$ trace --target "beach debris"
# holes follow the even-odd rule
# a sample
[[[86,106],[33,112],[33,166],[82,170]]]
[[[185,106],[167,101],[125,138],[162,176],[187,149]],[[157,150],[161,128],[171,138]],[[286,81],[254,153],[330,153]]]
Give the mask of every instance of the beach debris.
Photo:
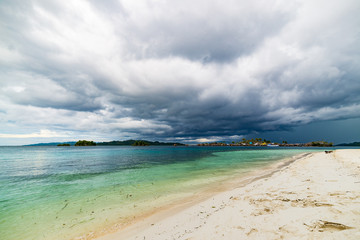
[[[333,204],[324,202],[319,202],[315,200],[303,199],[297,199],[295,200],[290,200],[291,204],[294,208],[295,206],[308,207],[329,207],[334,206]]]
[[[327,221],[321,220],[319,220],[318,223],[320,226],[318,227],[325,229],[325,228],[329,229],[342,230],[351,229],[354,227],[347,226],[343,224],[334,222]]]
[[[333,204],[320,202],[314,202],[314,205],[317,207],[326,206],[330,206],[328,207],[333,206],[335,206]]]
[[[305,223],[303,224],[308,227],[310,231],[312,231],[316,230],[320,232],[322,232],[326,230],[330,231],[337,230],[335,231],[340,231],[349,229],[353,229],[354,228],[340,223],[332,222],[323,220],[319,220],[314,223],[315,224],[309,225]]]
[[[266,212],[270,212],[272,210],[269,208],[264,208],[265,213]]]
[[[68,203],[66,203],[61,210],[64,210],[68,205]]]
[[[279,199],[280,201],[287,202],[292,201],[288,198],[282,198],[284,199]],[[278,199],[277,198],[277,200],[278,200]]]
[[[249,236],[249,235],[253,233],[258,232],[258,230],[254,228],[252,228],[245,234]]]
[[[334,151],[325,151],[326,154],[329,154],[333,152]]]

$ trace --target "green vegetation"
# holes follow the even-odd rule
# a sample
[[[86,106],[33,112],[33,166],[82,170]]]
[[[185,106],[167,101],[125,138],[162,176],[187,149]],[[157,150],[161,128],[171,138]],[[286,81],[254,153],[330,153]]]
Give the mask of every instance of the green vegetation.
[[[147,146],[151,145],[147,142],[142,140],[137,140],[139,141],[135,141],[132,145],[133,146]]]
[[[247,139],[243,138],[242,140],[237,142],[233,141],[231,142],[233,143],[229,144],[223,142],[203,143],[197,145],[200,146],[267,146],[272,145],[270,146],[291,147],[332,147],[334,143],[323,141],[317,141],[306,143],[290,143],[290,144],[286,141],[285,140],[280,143],[272,142],[272,141],[260,138],[251,139]],[[350,145],[353,146],[355,145]]]
[[[97,143],[97,145],[114,146],[116,145],[121,146],[184,146],[184,144],[179,143],[163,142],[155,141],[155,142],[144,140],[127,140],[123,141],[114,141]],[[140,141],[141,143],[145,145],[136,145],[134,144],[139,144]],[[136,143],[137,141],[138,143]]]
[[[70,144],[64,143],[63,144],[59,144],[56,146],[72,146]]]
[[[220,142],[206,143],[198,144],[198,146],[265,146],[271,142],[270,140],[262,139],[263,138],[247,139],[243,138],[242,140],[237,142],[233,141],[232,142],[231,144],[228,144],[224,142]]]
[[[305,144],[307,145],[305,146],[309,146],[322,147],[332,147],[333,145],[333,143],[331,142],[329,143],[325,141],[314,141],[310,143]]]
[[[92,141],[82,140],[80,140],[76,142],[75,145],[76,146],[96,146],[96,143]]]
[[[118,141],[102,142],[96,144],[99,145],[110,145],[125,146],[132,146],[130,145],[134,144],[135,140],[126,140],[124,141]]]

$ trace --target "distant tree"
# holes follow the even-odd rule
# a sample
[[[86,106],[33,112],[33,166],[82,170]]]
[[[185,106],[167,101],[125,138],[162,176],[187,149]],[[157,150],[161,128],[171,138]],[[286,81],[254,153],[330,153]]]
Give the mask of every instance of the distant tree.
[[[307,145],[318,147],[329,147],[333,146],[333,143],[329,143],[326,141],[314,141],[309,144]]]
[[[70,146],[70,144],[65,143],[63,144],[59,144],[56,146]]]
[[[82,140],[80,140],[76,142],[75,145],[76,146],[96,146],[96,143],[92,141]]]
[[[148,146],[151,144],[147,142],[142,140],[138,140],[136,141],[131,145],[134,146]]]

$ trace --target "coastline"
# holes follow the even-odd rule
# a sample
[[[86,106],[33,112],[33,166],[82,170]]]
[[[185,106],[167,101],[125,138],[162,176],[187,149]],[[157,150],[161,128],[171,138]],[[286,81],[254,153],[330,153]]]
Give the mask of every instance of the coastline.
[[[131,147],[118,148],[108,147],[62,149],[55,147],[17,147],[2,149],[3,164],[2,173],[6,178],[2,183],[0,203],[2,209],[1,216],[3,220],[0,226],[3,240],[22,239],[93,239],[125,228],[150,217],[164,213],[180,211],[207,199],[214,195],[237,187],[240,177],[260,176],[259,168],[267,172],[267,168],[286,159],[311,150],[260,150],[246,149],[242,151],[219,148],[181,148],[167,147],[163,148],[153,147],[135,149]],[[21,157],[28,159],[21,164],[16,164]],[[42,162],[41,167],[35,164]]]
[[[360,229],[356,223],[360,221],[360,202],[355,200],[360,198],[360,150],[337,150],[329,154],[322,152],[303,155],[299,158],[286,159],[256,171],[239,179],[234,179],[215,189],[203,192],[194,200],[190,197],[186,200],[159,209],[154,213],[137,220],[134,224],[115,232],[96,238],[97,240],[124,239],[234,239],[242,238],[251,239],[307,238],[328,239],[332,235],[339,239],[358,239],[360,235]]]

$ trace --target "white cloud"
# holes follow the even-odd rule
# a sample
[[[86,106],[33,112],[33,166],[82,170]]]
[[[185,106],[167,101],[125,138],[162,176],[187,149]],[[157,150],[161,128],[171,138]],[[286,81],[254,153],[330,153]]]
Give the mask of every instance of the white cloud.
[[[19,138],[23,139],[24,138],[52,138],[65,137],[69,137],[69,135],[63,133],[59,133],[45,129],[43,129],[36,133],[22,134],[0,134],[0,138]]]

